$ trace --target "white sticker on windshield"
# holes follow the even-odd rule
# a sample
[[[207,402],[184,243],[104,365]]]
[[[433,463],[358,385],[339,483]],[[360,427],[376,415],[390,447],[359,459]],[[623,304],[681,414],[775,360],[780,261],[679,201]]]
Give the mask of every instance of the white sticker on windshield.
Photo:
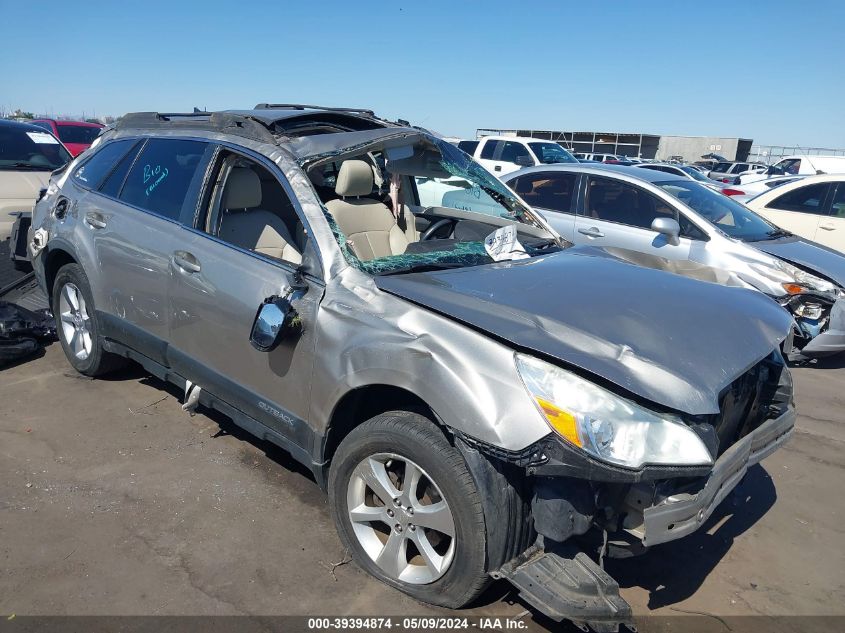
[[[50,134],[46,132],[26,132],[27,136],[35,143],[42,144],[58,144],[57,139]]]
[[[531,256],[526,253],[524,248],[517,238],[517,231],[515,225],[511,224],[498,229],[486,237],[484,242],[487,253],[494,261],[503,261],[527,258]]]

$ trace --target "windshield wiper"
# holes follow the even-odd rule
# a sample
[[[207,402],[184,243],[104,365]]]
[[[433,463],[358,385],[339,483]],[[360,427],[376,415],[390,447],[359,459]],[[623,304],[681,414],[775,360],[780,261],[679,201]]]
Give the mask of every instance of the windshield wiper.
[[[26,162],[19,161],[9,164],[0,165],[0,168],[5,169],[28,169],[42,171],[50,171],[53,169],[48,166],[36,165]]]
[[[782,237],[788,237],[793,236],[793,233],[783,229],[777,228],[766,233],[769,239],[774,239]]]
[[[470,264],[454,263],[423,262],[423,263],[415,264],[382,273],[379,273],[379,276],[385,276],[410,273],[423,272],[461,268],[468,266]]]

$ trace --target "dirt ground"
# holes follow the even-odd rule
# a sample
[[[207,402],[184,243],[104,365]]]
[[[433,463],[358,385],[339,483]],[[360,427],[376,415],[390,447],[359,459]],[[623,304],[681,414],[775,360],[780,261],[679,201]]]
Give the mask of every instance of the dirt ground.
[[[399,615],[440,613],[376,582],[345,560],[324,497],[313,480],[280,450],[246,436],[221,417],[189,416],[180,409],[179,393],[135,367],[107,380],[89,380],[74,373],[55,343],[40,358],[0,371],[0,616],[17,615],[207,614]],[[845,615],[845,550],[842,546],[845,503],[845,358],[794,369],[799,417],[797,431],[789,445],[750,471],[741,494],[722,505],[703,530],[683,540],[656,547],[644,557],[607,563],[637,615],[700,613],[723,617],[742,614]],[[516,615],[527,609],[504,584],[497,583],[465,614]]]

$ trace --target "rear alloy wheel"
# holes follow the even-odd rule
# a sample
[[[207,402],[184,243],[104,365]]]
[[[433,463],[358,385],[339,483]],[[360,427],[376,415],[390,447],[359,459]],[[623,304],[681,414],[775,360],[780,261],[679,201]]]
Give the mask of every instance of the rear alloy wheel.
[[[125,359],[105,351],[102,340],[89,282],[82,268],[77,264],[67,264],[58,271],[52,288],[52,307],[56,322],[58,337],[69,363],[80,373],[90,376],[98,376],[118,368],[125,363]]]
[[[422,601],[451,608],[461,607],[475,599],[489,583],[487,550],[488,534],[481,497],[462,455],[431,420],[419,414],[405,411],[392,411],[374,417],[352,430],[341,443],[333,457],[329,478],[330,507],[341,541],[358,565],[376,578]]]

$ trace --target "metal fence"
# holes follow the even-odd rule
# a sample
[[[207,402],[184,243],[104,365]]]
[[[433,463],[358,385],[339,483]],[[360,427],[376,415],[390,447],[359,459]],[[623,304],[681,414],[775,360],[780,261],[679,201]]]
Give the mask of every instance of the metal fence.
[[[839,149],[815,147],[787,146],[765,145],[753,145],[747,159],[752,162],[761,162],[769,164],[773,164],[785,156],[796,155],[820,155],[845,156],[845,149]]]

